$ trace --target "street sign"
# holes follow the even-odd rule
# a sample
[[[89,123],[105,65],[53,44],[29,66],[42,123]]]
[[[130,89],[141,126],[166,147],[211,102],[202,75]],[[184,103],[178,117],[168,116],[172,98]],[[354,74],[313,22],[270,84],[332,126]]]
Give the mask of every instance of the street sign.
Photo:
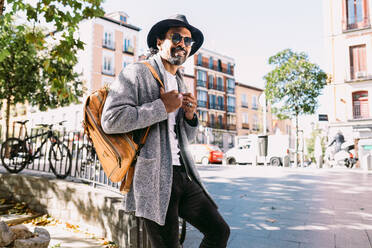
[[[321,121],[328,121],[328,115],[326,114],[319,114],[318,116],[318,120]]]

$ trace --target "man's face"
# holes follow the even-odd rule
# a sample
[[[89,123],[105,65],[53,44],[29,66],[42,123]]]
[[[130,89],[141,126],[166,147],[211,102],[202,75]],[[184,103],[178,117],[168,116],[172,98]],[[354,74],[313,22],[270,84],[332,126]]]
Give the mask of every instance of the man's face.
[[[164,40],[157,40],[157,44],[159,51],[160,56],[171,64],[174,65],[180,65],[184,63],[189,55],[191,50],[192,44],[185,44],[185,36],[186,39],[191,38],[191,32],[187,28],[183,27],[172,27],[167,32]],[[178,36],[178,38],[180,34],[181,38],[177,44],[173,41],[176,40],[171,38],[175,36],[174,35]]]

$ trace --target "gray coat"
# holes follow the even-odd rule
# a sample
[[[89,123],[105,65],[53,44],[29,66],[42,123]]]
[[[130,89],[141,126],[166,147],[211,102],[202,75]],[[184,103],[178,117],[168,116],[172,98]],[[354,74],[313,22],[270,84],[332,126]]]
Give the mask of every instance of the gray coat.
[[[135,211],[136,216],[143,217],[154,221],[161,225],[164,225],[172,188],[173,168],[171,156],[168,129],[168,115],[161,99],[158,84],[147,67],[141,63],[135,63],[126,67],[119,75],[117,79],[111,86],[102,114],[102,128],[107,133],[124,133],[135,131],[135,140],[139,141],[145,127],[151,126],[150,132],[137,160],[133,182],[130,192],[124,196],[124,210],[129,211]],[[192,178],[202,187],[209,198],[213,201],[203,185],[193,160],[187,148],[190,140],[195,137],[198,124],[197,118],[192,122],[185,120],[183,111],[180,107],[176,120],[177,137],[181,153],[185,163],[188,167]],[[166,86],[166,78],[163,64],[159,55],[155,55],[148,61],[155,69]],[[177,76],[178,87],[180,92],[186,92],[187,90],[179,70]]]

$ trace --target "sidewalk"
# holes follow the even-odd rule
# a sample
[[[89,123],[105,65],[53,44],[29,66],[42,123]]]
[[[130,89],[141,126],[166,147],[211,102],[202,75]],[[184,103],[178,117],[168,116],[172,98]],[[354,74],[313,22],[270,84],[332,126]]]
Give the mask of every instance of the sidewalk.
[[[200,166],[199,171],[207,187],[217,202],[221,213],[231,228],[231,233],[228,245],[229,248],[372,248],[372,174],[361,171],[344,168],[319,169],[313,168],[290,168],[254,166],[237,166],[233,167],[219,166]],[[188,225],[188,231],[184,248],[196,248],[200,243],[202,236],[198,231]]]

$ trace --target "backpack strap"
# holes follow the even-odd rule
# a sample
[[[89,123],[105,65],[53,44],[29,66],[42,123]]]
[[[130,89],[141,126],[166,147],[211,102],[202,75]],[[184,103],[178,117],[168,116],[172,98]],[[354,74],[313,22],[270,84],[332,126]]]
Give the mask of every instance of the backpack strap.
[[[147,127],[145,132],[141,139],[140,143],[138,147],[134,158],[127,173],[122,182],[120,186],[120,192],[125,193],[129,192],[133,178],[134,174],[134,168],[138,157],[140,153],[140,151],[144,145],[148,135],[149,133],[150,127],[151,126]],[[164,89],[164,84],[155,70],[148,62],[144,61],[140,62],[144,64],[148,67],[153,76],[157,81],[160,86]]]

